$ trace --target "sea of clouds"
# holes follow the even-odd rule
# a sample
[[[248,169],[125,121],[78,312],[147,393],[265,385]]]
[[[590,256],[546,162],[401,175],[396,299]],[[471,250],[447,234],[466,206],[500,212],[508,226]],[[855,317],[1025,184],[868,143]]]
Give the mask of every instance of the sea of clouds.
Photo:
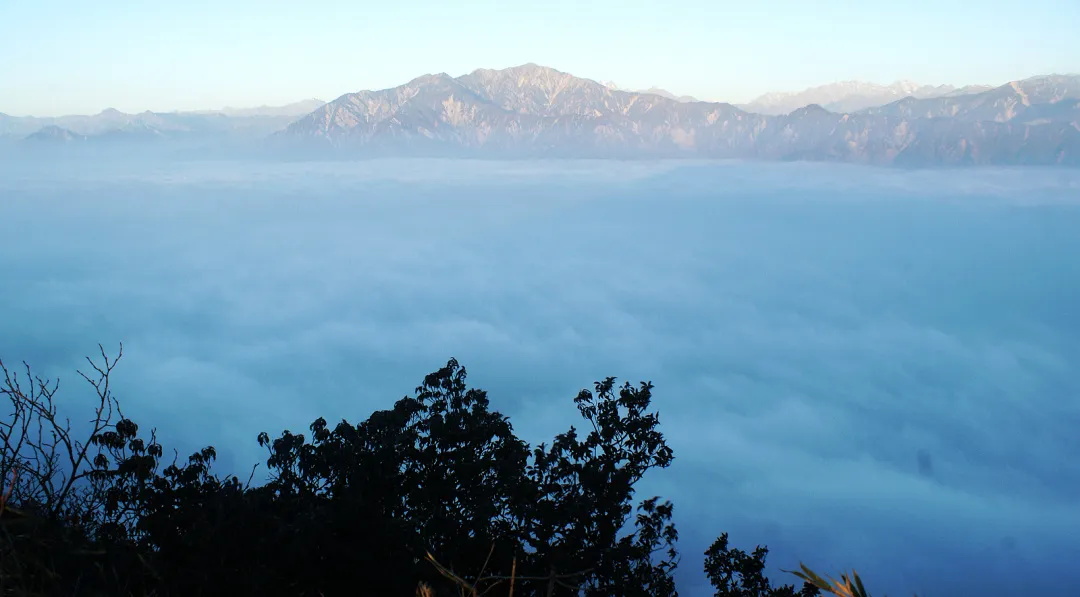
[[[74,373],[101,342],[109,353],[125,343],[114,383],[127,414],[184,454],[211,443],[221,454],[218,470],[244,477],[264,457],[255,442],[257,432],[304,431],[313,418],[360,420],[412,391],[424,376],[455,356],[527,441],[538,443],[578,422],[572,396],[605,376],[655,383],[655,404],[677,461],[646,479],[640,497],[659,493],[674,500],[681,533],[680,589],[685,596],[710,595],[701,570],[702,551],[725,530],[736,547],[770,546],[769,575],[786,583],[800,561],[830,575],[855,566],[875,595],[1075,595],[1080,583],[1080,297],[1080,171],[1051,169],[894,170],[842,165],[723,162],[494,162],[434,160],[339,162],[59,162],[11,160],[0,166],[0,358],[61,380],[61,395],[74,420],[87,405],[85,384]]]

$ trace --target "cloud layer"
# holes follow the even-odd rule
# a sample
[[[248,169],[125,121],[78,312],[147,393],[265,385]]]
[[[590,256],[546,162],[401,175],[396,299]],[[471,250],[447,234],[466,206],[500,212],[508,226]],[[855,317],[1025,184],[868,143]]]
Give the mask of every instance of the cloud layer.
[[[1080,278],[1073,263],[1080,250],[1080,172],[1057,170],[900,171],[806,164],[579,162],[463,162],[418,160],[350,163],[7,164],[0,171],[0,359],[28,361],[39,371],[60,377],[67,401],[86,395],[73,374],[84,354],[125,342],[116,387],[129,413],[185,452],[207,443],[218,446],[223,470],[242,474],[262,458],[253,439],[258,431],[303,430],[314,417],[360,419],[405,394],[454,355],[527,440],[539,443],[576,422],[571,397],[597,379],[651,380],[677,462],[642,488],[674,499],[682,536],[681,591],[706,595],[699,554],[723,530],[739,548],[768,543],[774,581],[802,561],[829,574],[855,566],[878,594],[962,595],[1073,594],[1080,578],[1073,565],[1080,554],[1080,465],[1080,373]]]

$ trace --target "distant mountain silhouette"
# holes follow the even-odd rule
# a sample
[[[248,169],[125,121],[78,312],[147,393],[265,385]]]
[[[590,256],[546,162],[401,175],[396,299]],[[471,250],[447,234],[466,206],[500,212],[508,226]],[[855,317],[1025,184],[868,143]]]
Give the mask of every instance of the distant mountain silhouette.
[[[16,117],[0,113],[0,136],[25,138],[51,127],[66,129],[73,134],[91,138],[103,135],[110,139],[125,137],[160,138],[193,137],[234,137],[254,139],[263,138],[324,104],[321,100],[312,99],[276,107],[266,106],[254,108],[225,108],[221,110],[178,112],[146,112],[129,114],[110,108],[93,115],[72,115],[56,117]]]
[[[774,92],[765,94],[746,104],[738,105],[742,109],[755,113],[774,115],[788,114],[798,108],[813,104],[817,104],[832,112],[847,113],[884,105],[906,97],[925,98],[945,97],[983,92],[993,88],[989,86],[970,86],[959,88],[948,85],[933,86],[916,84],[910,81],[899,81],[889,85],[882,85],[860,81],[846,81],[814,87],[798,92]]]
[[[664,89],[657,87],[653,87],[646,89],[625,89],[612,82],[609,81],[602,84],[610,89],[634,93],[659,95],[666,98],[682,102],[692,102],[701,101],[694,97],[686,95],[677,95]]]
[[[86,141],[86,136],[77,134],[67,129],[53,125],[49,125],[30,135],[26,139],[29,141],[39,143],[68,143],[73,142]]]

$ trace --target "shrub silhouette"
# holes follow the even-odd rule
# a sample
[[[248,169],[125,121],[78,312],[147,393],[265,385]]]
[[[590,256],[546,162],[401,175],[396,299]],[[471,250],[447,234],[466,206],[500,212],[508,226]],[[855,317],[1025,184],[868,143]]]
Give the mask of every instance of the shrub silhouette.
[[[0,510],[0,592],[15,595],[388,595],[643,596],[677,596],[673,576],[679,560],[672,504],[657,497],[637,498],[634,487],[650,470],[669,466],[674,457],[660,430],[650,383],[618,385],[609,377],[573,398],[583,423],[535,447],[516,437],[509,419],[491,408],[486,393],[466,386],[466,371],[454,359],[425,378],[414,394],[358,423],[314,421],[306,433],[258,434],[257,442],[266,449],[269,480],[260,486],[214,473],[215,448],[207,446],[184,461],[163,462],[164,447],[123,414],[109,384],[123,348],[114,360],[103,352],[86,378],[98,395],[85,442],[52,404],[57,385],[32,376],[28,366],[20,376],[0,363],[11,414],[0,425],[0,474],[7,484]],[[706,571],[720,596],[803,596],[819,594],[814,586],[772,588],[763,574],[765,547],[750,555],[728,548],[726,533],[707,552]]]

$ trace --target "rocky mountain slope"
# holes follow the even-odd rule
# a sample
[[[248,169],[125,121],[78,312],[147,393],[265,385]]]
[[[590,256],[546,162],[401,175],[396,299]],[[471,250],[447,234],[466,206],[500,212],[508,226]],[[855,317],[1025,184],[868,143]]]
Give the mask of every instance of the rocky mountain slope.
[[[1080,119],[1080,76],[1051,75],[1010,82],[1005,85],[979,93],[949,97],[923,98],[908,97],[893,103],[865,110],[866,114],[878,114],[909,119],[930,118],[949,118],[972,122],[980,121],[1025,123],[1060,122],[1071,122]]]
[[[994,164],[1080,164],[1080,122],[1075,111],[1080,77],[1042,77],[1020,81],[987,91],[922,99],[904,99],[881,107],[850,113],[833,112],[813,104],[782,115],[755,114],[726,103],[682,102],[651,93],[628,92],[542,66],[529,64],[502,70],[478,70],[455,79],[445,74],[425,75],[397,88],[348,94],[325,105],[275,135],[278,144],[368,155],[398,155],[600,157],[706,157],[795,160],[832,160],[879,164],[937,165]]]

